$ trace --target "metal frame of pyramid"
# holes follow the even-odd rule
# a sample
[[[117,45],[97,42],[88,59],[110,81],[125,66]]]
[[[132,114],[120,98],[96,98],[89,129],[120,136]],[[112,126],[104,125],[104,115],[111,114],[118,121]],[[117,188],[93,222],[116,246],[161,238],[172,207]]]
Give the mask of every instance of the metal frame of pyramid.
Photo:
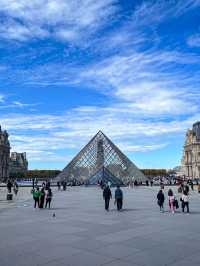
[[[146,181],[146,178],[142,172],[132,163],[108,137],[100,130],[88,143],[72,160],[63,170],[57,177],[58,180],[65,180],[69,181],[74,179],[80,181],[88,181],[96,173],[103,167],[104,167],[114,176],[119,179],[125,184],[130,181],[136,180],[139,181]]]
[[[123,180],[121,180],[113,175],[107,168],[103,166],[103,167],[100,168],[94,175],[89,178],[88,183],[88,184],[92,185],[96,185],[100,183],[101,181],[104,184],[109,182],[113,185],[115,186],[120,185],[120,186],[124,185],[122,181]]]

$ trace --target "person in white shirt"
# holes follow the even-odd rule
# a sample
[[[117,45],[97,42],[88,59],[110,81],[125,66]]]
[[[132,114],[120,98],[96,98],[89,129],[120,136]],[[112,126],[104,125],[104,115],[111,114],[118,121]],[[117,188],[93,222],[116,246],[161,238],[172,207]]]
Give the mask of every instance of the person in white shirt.
[[[181,198],[182,204],[182,212],[184,212],[186,206],[187,210],[187,213],[189,213],[189,199],[187,191],[184,191]]]

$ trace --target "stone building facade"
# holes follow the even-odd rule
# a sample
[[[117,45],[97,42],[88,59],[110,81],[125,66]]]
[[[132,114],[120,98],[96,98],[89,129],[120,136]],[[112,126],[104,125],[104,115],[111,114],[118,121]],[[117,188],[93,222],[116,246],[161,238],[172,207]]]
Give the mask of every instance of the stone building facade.
[[[197,123],[193,124],[193,128],[188,130],[186,134],[186,139],[184,147],[183,157],[182,160],[182,164],[185,176],[190,178],[192,179],[196,178],[200,178],[200,122],[195,122]]]
[[[12,174],[21,174],[25,175],[27,173],[28,167],[28,162],[26,157],[26,153],[25,152],[23,153],[12,152],[11,154],[10,161],[10,174],[12,177]]]
[[[8,178],[9,176],[9,170],[10,152],[10,144],[8,138],[8,133],[6,131],[2,131],[1,126],[0,127],[0,180],[3,180]]]

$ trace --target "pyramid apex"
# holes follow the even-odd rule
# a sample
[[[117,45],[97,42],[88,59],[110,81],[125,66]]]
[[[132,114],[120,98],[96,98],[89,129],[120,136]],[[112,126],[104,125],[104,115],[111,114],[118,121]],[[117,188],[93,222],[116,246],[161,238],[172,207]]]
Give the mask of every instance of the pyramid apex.
[[[97,133],[97,135],[101,134],[105,136],[105,133],[101,130],[100,129]]]

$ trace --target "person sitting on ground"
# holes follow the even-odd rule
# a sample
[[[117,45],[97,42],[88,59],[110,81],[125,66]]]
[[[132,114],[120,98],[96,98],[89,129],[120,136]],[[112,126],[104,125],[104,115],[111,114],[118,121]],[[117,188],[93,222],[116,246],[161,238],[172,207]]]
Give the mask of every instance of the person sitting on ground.
[[[160,189],[157,195],[157,202],[160,208],[160,211],[164,212],[164,205],[165,197],[163,191]]]
[[[115,191],[115,201],[117,204],[117,209],[119,212],[122,208],[123,202],[123,194],[122,190],[121,190],[119,185],[117,185],[117,189]]]

